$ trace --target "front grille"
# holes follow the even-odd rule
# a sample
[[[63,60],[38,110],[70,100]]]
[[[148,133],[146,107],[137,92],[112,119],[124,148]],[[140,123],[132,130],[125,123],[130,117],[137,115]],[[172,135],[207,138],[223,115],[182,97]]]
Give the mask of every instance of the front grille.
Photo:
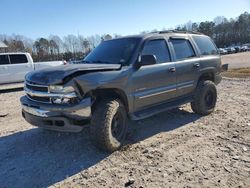
[[[26,80],[24,89],[25,91],[27,96],[30,100],[42,103],[52,103],[53,99],[62,99],[66,98],[71,100],[68,101],[70,104],[73,100],[73,102],[77,101],[76,98],[77,97],[75,92],[68,93],[62,94],[64,93],[56,93],[50,92],[49,87],[45,85],[40,85],[35,83],[27,82]],[[60,104],[60,102],[64,102],[66,101],[59,101]],[[65,102],[67,103],[67,101]]]
[[[42,85],[38,85],[30,82],[26,82],[25,84],[26,88],[27,88],[33,91],[46,92],[48,92],[48,86]]]
[[[48,87],[44,87],[34,86],[27,84],[26,83],[26,87],[31,90],[36,91],[44,92],[48,92]]]
[[[49,93],[49,91],[48,86],[44,85],[41,85],[34,83],[26,81],[25,83],[25,87],[29,90],[33,92],[38,92]],[[27,93],[27,96],[30,100],[38,102],[47,103],[51,103],[51,99],[50,97],[34,96]]]
[[[28,94],[27,93],[28,98],[34,101],[36,101],[46,103],[51,103],[51,99],[48,97],[44,97],[32,96]]]

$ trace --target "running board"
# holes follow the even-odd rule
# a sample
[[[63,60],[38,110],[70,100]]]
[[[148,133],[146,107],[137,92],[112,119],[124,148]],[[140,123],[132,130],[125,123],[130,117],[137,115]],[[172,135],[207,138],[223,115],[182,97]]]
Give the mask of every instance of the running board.
[[[134,113],[131,113],[130,116],[131,120],[139,120],[150,117],[157,114],[171,109],[176,108],[182,105],[193,101],[193,100],[192,96],[188,96],[190,97],[187,97],[172,101],[160,104],[159,105],[148,108]]]

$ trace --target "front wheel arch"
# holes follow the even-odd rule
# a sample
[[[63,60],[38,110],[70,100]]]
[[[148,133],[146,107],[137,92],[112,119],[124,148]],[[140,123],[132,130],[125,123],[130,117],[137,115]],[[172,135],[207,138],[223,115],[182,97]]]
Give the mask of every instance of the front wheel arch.
[[[123,90],[116,88],[100,88],[92,90],[87,93],[86,92],[86,96],[90,96],[92,100],[92,103],[93,109],[95,105],[102,100],[104,100],[108,98],[114,98],[118,99],[123,103],[125,107],[127,112],[129,112],[129,106],[128,99],[126,94]]]

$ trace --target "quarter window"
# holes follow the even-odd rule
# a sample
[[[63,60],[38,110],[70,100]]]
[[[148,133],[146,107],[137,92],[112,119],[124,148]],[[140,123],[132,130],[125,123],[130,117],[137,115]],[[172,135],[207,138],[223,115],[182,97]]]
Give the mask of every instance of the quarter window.
[[[9,60],[8,55],[0,55],[0,65],[4,65],[9,64]]]
[[[27,63],[28,61],[26,56],[21,54],[22,55],[17,54],[13,54],[15,55],[10,55],[10,58],[11,64],[18,64]]]
[[[165,40],[151,40],[153,41],[149,41],[145,44],[143,49],[141,55],[155,55],[157,62],[158,63],[162,63],[171,61],[170,60],[170,54]]]
[[[184,39],[170,39],[171,44],[172,43],[175,53],[177,62],[179,60],[181,60],[189,58],[194,57],[196,56],[194,51],[193,48],[188,40]]]
[[[197,45],[201,53],[201,55],[211,55],[219,53],[217,51],[217,49],[216,47],[210,38],[206,36],[192,36],[192,37]]]

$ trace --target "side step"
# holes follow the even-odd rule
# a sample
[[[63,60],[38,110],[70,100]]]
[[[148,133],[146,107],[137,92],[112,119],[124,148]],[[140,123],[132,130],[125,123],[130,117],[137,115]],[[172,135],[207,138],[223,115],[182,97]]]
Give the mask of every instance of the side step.
[[[193,99],[192,96],[188,96],[190,97],[187,97],[172,101],[163,103],[146,109],[130,114],[130,118],[133,120],[139,120],[150,117],[159,113],[175,108],[187,103],[192,102]]]

